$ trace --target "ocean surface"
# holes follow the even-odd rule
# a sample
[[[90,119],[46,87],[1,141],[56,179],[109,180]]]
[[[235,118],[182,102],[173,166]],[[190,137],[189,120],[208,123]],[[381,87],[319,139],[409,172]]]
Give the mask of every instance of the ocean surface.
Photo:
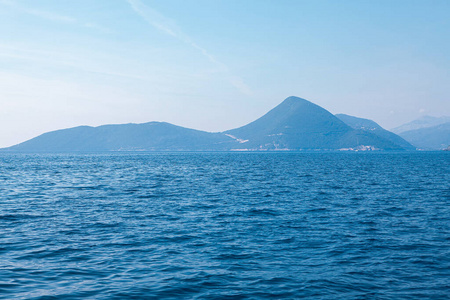
[[[322,153],[144,153],[114,154],[0,154],[0,299],[299,299],[450,299],[450,152],[380,153]]]

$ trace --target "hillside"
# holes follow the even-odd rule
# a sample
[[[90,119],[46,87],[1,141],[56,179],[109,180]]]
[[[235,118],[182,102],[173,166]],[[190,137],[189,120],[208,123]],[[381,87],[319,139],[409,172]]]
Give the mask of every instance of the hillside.
[[[225,133],[241,141],[240,149],[280,150],[284,149],[289,150],[335,150],[345,148],[349,148],[356,149],[362,146],[369,146],[375,149],[392,150],[405,150],[402,146],[366,131],[354,129],[323,108],[304,99],[296,97],[289,97],[276,107],[260,118],[242,127],[227,131]]]
[[[219,133],[211,133],[185,128],[167,123],[161,122],[148,122],[150,123],[138,124],[106,125],[97,127],[83,126],[49,132],[17,145],[11,147],[6,149],[13,151],[54,152],[89,151],[175,151],[224,150],[229,148],[230,143],[235,143],[235,141],[229,137]]]
[[[372,120],[361,118],[356,117],[344,114],[338,114],[335,116],[354,129],[358,129],[370,132],[380,137],[396,144],[402,147],[407,150],[415,150],[415,147],[401,137],[391,132],[384,129],[378,124]]]
[[[427,150],[442,150],[447,148],[450,144],[450,122],[446,123],[435,126],[406,131],[399,134],[400,136],[415,146],[420,149]]]

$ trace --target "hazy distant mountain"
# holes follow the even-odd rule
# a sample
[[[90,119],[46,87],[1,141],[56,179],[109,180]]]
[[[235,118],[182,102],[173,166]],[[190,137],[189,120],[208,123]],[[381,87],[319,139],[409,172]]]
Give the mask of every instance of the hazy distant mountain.
[[[391,129],[391,131],[397,134],[408,131],[418,129],[432,127],[442,124],[450,122],[450,116],[437,117],[427,116],[423,116],[423,117],[402,125],[398,127]]]
[[[394,142],[387,140],[367,131],[353,129],[329,112],[321,107],[301,98],[295,97],[289,97],[279,105],[257,120],[249,124],[239,128],[224,132],[240,141],[239,149],[255,149],[274,150],[281,149],[298,150],[303,149],[307,150],[318,149],[334,149],[351,148],[355,149],[362,145],[385,150],[399,150],[404,148]]]
[[[439,150],[446,149],[450,144],[450,122],[449,122],[435,126],[417,129],[404,132],[400,133],[399,135],[409,142],[415,146],[420,149],[429,150]]]
[[[233,139],[225,135],[218,133],[211,133],[185,128],[162,122],[148,122],[150,123],[137,124],[107,125],[96,127],[83,126],[49,132],[17,145],[7,148],[8,150],[19,151],[48,152],[85,151],[137,151],[141,150],[154,151],[178,150],[182,151],[215,150],[225,150],[230,148],[230,144],[236,143]]]
[[[353,128],[326,110],[304,99],[296,97],[289,97],[279,105],[257,120],[239,128],[220,133],[212,133],[185,128],[162,122],[153,122],[141,124],[106,125],[97,127],[83,126],[49,132],[17,145],[1,150],[8,151],[39,152],[103,151],[217,151],[240,150],[336,150],[340,149],[355,150],[403,150],[411,149],[411,145],[388,132],[384,132],[382,128],[374,131],[368,130],[363,126]]]
[[[360,118],[344,114],[335,114],[338,118],[351,127],[355,129],[359,129],[370,132],[380,137],[390,141],[408,150],[413,150],[416,148],[401,137],[391,132],[384,129],[380,125],[373,121],[368,119]]]

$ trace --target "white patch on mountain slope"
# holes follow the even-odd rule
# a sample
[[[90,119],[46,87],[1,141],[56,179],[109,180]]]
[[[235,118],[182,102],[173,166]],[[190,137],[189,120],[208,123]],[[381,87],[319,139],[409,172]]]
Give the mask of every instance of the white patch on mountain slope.
[[[234,139],[240,143],[244,143],[249,141],[250,140],[246,140],[240,139],[230,134],[225,134],[225,135],[230,137]]]

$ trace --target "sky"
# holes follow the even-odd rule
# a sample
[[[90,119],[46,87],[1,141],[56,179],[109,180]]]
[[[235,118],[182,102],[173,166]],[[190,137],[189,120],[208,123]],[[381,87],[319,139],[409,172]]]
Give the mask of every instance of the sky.
[[[450,115],[450,0],[428,0],[369,0],[328,1],[324,0],[42,0],[0,0],[0,147],[10,146],[49,131],[83,125],[97,126],[105,124],[138,123],[163,121],[186,127],[208,131],[222,131],[242,126],[261,116],[290,96],[298,96],[319,105],[333,113],[342,113],[370,119],[389,129],[426,115],[435,116]]]

